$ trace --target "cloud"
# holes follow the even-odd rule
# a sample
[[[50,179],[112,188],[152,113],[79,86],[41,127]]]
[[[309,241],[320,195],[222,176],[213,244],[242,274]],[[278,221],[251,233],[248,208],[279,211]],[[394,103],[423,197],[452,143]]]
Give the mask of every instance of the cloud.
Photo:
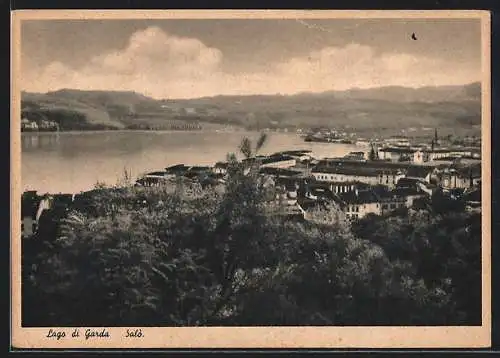
[[[63,88],[125,90],[133,90],[158,98],[185,98],[227,94],[291,94],[304,91],[317,92],[336,89],[340,90],[355,87],[364,88],[391,85],[416,87],[428,85],[444,85],[468,83],[479,79],[479,71],[474,71],[461,62],[451,63],[438,59],[403,53],[378,53],[369,46],[354,43],[341,47],[328,47],[279,63],[270,63],[266,70],[250,73],[228,73],[224,71],[222,51],[209,47],[197,39],[174,36],[163,31],[157,26],[134,32],[125,48],[96,56],[81,68],[71,68],[60,62],[53,62],[35,75],[31,75],[26,71],[22,86],[24,90],[42,92]]]

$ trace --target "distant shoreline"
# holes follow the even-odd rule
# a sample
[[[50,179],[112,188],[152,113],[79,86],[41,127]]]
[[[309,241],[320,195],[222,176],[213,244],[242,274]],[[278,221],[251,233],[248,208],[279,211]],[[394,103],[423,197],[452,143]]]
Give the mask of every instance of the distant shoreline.
[[[21,135],[43,135],[66,134],[86,134],[109,133],[192,133],[218,133],[223,134],[246,133],[260,133],[263,131],[255,130],[243,129],[239,130],[229,131],[210,129],[196,130],[197,131],[189,130],[155,130],[133,129],[118,129],[114,130],[108,129],[102,130],[71,130],[54,132],[42,131],[39,132],[35,131],[25,131],[21,132]],[[295,135],[300,136],[300,133],[292,132],[283,132],[273,131],[268,133],[276,134]]]

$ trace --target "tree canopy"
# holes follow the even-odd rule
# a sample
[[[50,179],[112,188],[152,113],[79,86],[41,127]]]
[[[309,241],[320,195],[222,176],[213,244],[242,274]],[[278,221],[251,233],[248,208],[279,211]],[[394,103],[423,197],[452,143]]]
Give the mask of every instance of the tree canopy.
[[[386,217],[371,215],[356,222],[351,226],[288,220],[279,215],[266,215],[264,205],[266,193],[258,174],[231,156],[228,179],[223,193],[211,186],[193,191],[184,183],[179,182],[174,187],[144,188],[140,187],[100,188],[78,198],[72,210],[60,223],[30,239],[23,241],[23,324],[30,326],[124,326],[305,325],[425,325],[480,324],[481,310],[481,215],[467,213],[460,209],[445,212],[436,204]],[[265,142],[262,136],[255,147],[246,139],[239,148],[246,158],[252,158]]]

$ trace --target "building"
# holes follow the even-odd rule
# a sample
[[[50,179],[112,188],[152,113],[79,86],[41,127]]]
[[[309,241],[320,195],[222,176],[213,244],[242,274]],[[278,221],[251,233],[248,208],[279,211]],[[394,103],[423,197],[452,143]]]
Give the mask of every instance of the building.
[[[419,190],[429,196],[431,196],[439,189],[436,185],[424,182],[420,182],[420,180],[417,184],[418,190]]]
[[[184,172],[183,176],[191,179],[203,177],[208,175],[212,172],[212,168],[208,166],[190,166],[186,172]]]
[[[332,192],[328,183],[308,183],[305,185],[305,189],[303,193],[303,197],[313,200],[323,200],[330,201],[335,200],[336,197],[334,193]]]
[[[314,181],[306,184],[309,190],[313,190],[317,188],[326,189],[330,192],[334,194],[345,193],[357,190],[361,190],[368,189],[370,185],[359,181],[345,182],[339,181],[341,182],[332,182]]]
[[[216,162],[213,168],[213,172],[216,174],[226,174],[229,164],[226,162]]]
[[[404,147],[386,147],[378,149],[378,156],[380,160],[386,160],[394,162],[405,162],[422,163],[428,160],[426,153],[421,150],[417,148]]]
[[[445,189],[464,189],[471,188],[477,186],[481,183],[481,164],[477,165],[463,166],[458,164],[446,167],[437,172],[437,177],[439,181],[440,186]]]
[[[382,211],[382,205],[379,198],[373,190],[356,190],[348,192],[337,194],[341,202],[341,207],[346,219],[351,220],[361,219],[369,214],[381,215]]]
[[[427,197],[427,194],[417,188],[403,188],[399,187],[401,188],[396,188],[391,191],[391,193],[396,200],[394,202],[395,204],[399,204],[399,207],[404,207],[401,205],[404,201],[404,206],[408,207],[412,207],[415,201],[419,199]]]
[[[157,172],[151,172],[144,175],[136,181],[136,184],[143,186],[147,186],[150,187],[155,186],[159,186],[165,183],[166,181],[170,176],[165,172],[159,171],[155,171]]]
[[[42,130],[58,130],[59,126],[57,122],[46,120],[41,120],[39,124],[39,129]]]
[[[311,152],[310,150],[292,150],[288,151],[284,151],[275,153],[271,155],[271,157],[276,156],[288,156],[293,158],[300,162],[312,159]]]
[[[35,121],[31,121],[27,119],[23,118],[21,121],[21,130],[34,130],[32,131],[38,130],[38,125]]]
[[[391,137],[384,140],[384,142],[391,145],[404,146],[410,146],[410,142],[408,138],[404,136],[391,136]]]
[[[295,158],[288,155],[274,155],[272,156],[260,158],[256,158],[259,160],[261,169],[262,168],[288,168],[292,167],[296,165],[297,161]]]
[[[409,188],[418,189],[418,185],[421,181],[419,179],[403,177],[399,179],[396,185],[396,189],[405,188]]]
[[[340,202],[320,200],[315,200],[306,198],[304,199],[298,200],[297,205],[301,212],[305,220],[319,224],[325,224],[327,225],[342,222],[344,222],[346,218],[341,206]]]
[[[351,151],[353,152],[350,152],[344,157],[348,159],[359,160],[366,160],[366,153],[361,151]]]
[[[301,176],[302,172],[302,171],[284,168],[268,167],[262,167],[259,169],[259,173],[264,175],[268,175],[278,177],[283,177],[288,178],[297,177]]]
[[[466,210],[476,212],[480,212],[481,210],[481,201],[482,203],[481,196],[481,187],[465,192],[463,198],[466,204]]]
[[[190,168],[190,166],[187,166],[183,164],[178,164],[176,165],[175,165],[165,168],[165,174],[168,176],[181,176],[185,174]]]
[[[350,165],[336,165],[318,166],[312,169],[311,174],[317,181],[322,182],[334,183],[343,182],[361,182],[366,184],[375,185],[382,184],[390,187],[394,187],[400,178],[405,176],[401,169],[387,166],[363,165],[356,166]]]
[[[452,153],[453,152],[449,149],[441,148],[435,148],[428,150],[425,152],[428,159],[430,161],[438,160],[442,158],[445,158],[453,156]]]
[[[432,174],[434,170],[434,168],[422,166],[409,166],[407,169],[405,174],[405,178],[413,179],[425,182],[430,183]]]

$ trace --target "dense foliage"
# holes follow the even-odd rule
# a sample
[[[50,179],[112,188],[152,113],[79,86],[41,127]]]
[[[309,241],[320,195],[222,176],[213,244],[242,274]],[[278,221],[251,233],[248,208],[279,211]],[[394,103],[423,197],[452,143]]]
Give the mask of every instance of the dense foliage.
[[[251,167],[243,167],[232,155],[228,181],[224,189],[191,187],[179,181],[170,188],[150,188],[128,187],[119,189],[101,188],[77,198],[73,209],[62,222],[49,221],[38,235],[23,242],[23,326],[115,326],[270,325],[427,325],[480,324],[481,304],[481,228],[480,214],[470,214],[458,209],[444,213],[436,202],[439,198],[417,210],[404,210],[387,217],[369,216],[352,225],[322,225],[301,221],[286,220],[280,215],[263,215],[266,189]],[[240,149],[249,158],[254,153],[250,142],[243,142]]]

